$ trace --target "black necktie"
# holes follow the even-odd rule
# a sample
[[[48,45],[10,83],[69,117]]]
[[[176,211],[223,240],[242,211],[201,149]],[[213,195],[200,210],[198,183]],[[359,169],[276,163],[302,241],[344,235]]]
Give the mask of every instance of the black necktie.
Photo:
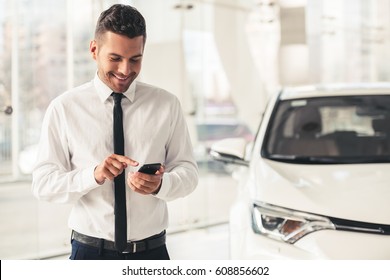
[[[117,250],[121,252],[125,251],[127,244],[127,228],[126,205],[126,200],[125,177],[125,172],[123,172],[114,179],[115,197],[115,246]],[[114,141],[114,153],[120,155],[124,155],[124,137],[123,128],[122,113],[121,102],[123,95],[120,93],[113,93],[112,95],[114,99],[113,119]]]

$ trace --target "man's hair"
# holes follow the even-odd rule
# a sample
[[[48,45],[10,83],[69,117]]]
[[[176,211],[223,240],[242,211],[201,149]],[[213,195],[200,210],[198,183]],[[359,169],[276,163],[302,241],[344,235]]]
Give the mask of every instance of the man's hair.
[[[95,33],[95,39],[100,39],[103,34],[110,31],[117,34],[126,36],[130,38],[138,37],[139,36],[143,36],[145,43],[146,37],[146,24],[144,18],[138,10],[131,6],[119,4],[115,4],[108,9],[102,12],[97,22]]]

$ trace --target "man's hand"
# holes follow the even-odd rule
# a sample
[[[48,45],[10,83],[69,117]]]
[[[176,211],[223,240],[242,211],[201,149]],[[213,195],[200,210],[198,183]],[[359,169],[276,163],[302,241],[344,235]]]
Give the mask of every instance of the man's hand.
[[[127,183],[132,190],[136,192],[144,195],[153,194],[157,194],[161,186],[162,182],[163,175],[165,171],[165,170],[163,166],[161,166],[159,170],[154,174],[152,175],[139,172],[132,173],[130,172],[128,177],[127,179]]]
[[[112,180],[117,176],[122,173],[125,168],[130,165],[131,166],[138,166],[139,163],[127,157],[122,155],[113,154],[108,157],[101,163],[95,168],[94,175],[95,179],[98,184],[102,184],[104,183],[106,179],[111,180]]]

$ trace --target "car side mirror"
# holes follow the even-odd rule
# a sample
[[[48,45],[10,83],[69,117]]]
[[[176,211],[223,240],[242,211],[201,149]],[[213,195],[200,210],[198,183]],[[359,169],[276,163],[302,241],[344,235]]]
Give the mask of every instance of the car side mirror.
[[[210,155],[214,160],[237,165],[249,166],[249,161],[245,160],[245,156],[246,148],[247,143],[245,139],[241,138],[227,138],[214,143],[211,147]]]

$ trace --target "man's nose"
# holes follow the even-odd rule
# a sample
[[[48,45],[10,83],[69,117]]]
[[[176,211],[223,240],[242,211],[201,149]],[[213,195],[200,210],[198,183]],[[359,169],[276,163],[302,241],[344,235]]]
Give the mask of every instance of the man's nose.
[[[122,75],[126,76],[130,74],[131,70],[131,63],[126,61],[123,61],[123,62],[119,64],[118,69],[118,70]]]

